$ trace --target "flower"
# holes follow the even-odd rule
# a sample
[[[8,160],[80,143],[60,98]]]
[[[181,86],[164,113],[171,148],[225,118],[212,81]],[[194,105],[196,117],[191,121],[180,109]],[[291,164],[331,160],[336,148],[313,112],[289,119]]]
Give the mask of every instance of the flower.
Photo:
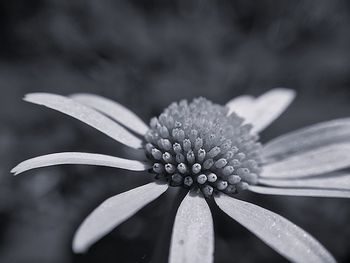
[[[44,93],[27,94],[24,100],[54,109],[80,120],[131,148],[139,149],[145,153],[143,160],[132,160],[99,154],[72,152],[56,153],[38,157],[22,162],[11,171],[16,175],[31,169],[60,164],[81,164],[107,166],[137,171],[148,171],[154,175],[154,182],[141,186],[107,199],[88,216],[76,232],[73,242],[73,251],[84,252],[95,242],[163,193],[170,187],[181,187],[187,189],[188,193],[179,206],[173,228],[169,258],[169,262],[212,262],[214,249],[213,221],[206,199],[213,198],[220,209],[253,233],[272,248],[290,261],[297,262],[335,262],[333,256],[316,240],[309,234],[283,217],[263,208],[236,198],[240,192],[246,190],[261,194],[350,198],[350,175],[340,170],[350,166],[349,144],[350,118],[338,119],[317,124],[280,136],[262,146],[259,142],[258,134],[280,115],[289,105],[295,97],[294,91],[278,87],[256,98],[246,95],[238,97],[221,106],[202,98],[195,99],[190,103],[184,100],[170,105],[158,118],[152,118],[149,127],[132,112],[116,102],[95,95],[85,94],[76,94],[69,97]],[[141,136],[134,135],[128,129]]]

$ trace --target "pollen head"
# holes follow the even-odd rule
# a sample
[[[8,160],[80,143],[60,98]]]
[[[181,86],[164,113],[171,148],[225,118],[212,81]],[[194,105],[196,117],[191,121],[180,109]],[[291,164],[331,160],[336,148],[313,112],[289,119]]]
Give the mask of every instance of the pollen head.
[[[154,117],[150,122],[150,129],[145,136],[145,149],[147,157],[152,165],[151,172],[155,174],[156,179],[166,181],[172,186],[179,186],[199,190],[207,197],[218,191],[233,194],[246,189],[249,184],[256,184],[260,169],[261,160],[260,155],[261,146],[258,141],[258,136],[250,133],[251,124],[243,124],[243,119],[234,113],[229,115],[226,107],[213,103],[204,98],[198,98],[189,103],[185,100],[178,103],[172,103],[158,118]]]

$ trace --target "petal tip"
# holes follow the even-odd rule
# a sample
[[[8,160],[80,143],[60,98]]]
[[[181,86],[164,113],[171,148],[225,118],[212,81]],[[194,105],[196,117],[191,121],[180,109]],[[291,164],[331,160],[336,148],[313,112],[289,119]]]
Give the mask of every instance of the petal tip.
[[[77,254],[82,254],[87,252],[88,248],[88,246],[81,243],[81,241],[80,243],[76,237],[75,237],[73,241],[72,248],[73,252]]]
[[[36,103],[40,102],[42,98],[39,98],[46,95],[54,95],[52,94],[46,93],[34,92],[36,93],[31,93],[25,94],[25,97],[24,95],[23,100],[27,102]]]
[[[15,176],[19,174],[18,167],[17,165],[16,167],[15,167],[12,169],[11,169],[10,173],[12,173],[14,177]]]

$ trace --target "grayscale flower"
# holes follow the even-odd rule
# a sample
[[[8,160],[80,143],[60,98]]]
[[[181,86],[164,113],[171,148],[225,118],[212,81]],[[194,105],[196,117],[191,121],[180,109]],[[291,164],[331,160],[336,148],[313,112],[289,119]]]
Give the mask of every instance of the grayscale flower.
[[[142,160],[132,160],[98,154],[74,152],[55,153],[30,159],[21,163],[11,171],[16,174],[35,168],[63,164],[81,164],[107,166],[137,171],[148,171],[153,174],[154,182],[141,186],[107,199],[88,216],[76,232],[73,242],[73,251],[84,252],[95,242],[163,193],[170,187],[181,187],[187,189],[188,193],[178,209],[173,228],[169,258],[169,262],[213,262],[214,242],[213,223],[211,213],[205,198],[213,198],[218,206],[227,214],[248,229],[277,252],[292,262],[335,262],[333,256],[316,240],[309,234],[283,217],[263,208],[236,198],[240,192],[246,190],[260,194],[350,198],[350,174],[341,170],[350,166],[350,145],[349,141],[350,125],[350,118],[338,119],[313,125],[281,136],[264,145],[260,145],[258,134],[280,115],[294,99],[295,93],[291,90],[279,88],[270,91],[257,98],[250,96],[240,96],[230,101],[224,106],[215,104],[203,98],[194,99],[190,104],[186,100],[172,104],[157,118],[152,118],[149,127],[129,110],[117,103],[95,95],[83,94],[76,94],[69,97],[43,93],[27,94],[26,101],[46,106],[76,118],[97,129],[121,143],[145,153]],[[137,136],[127,130],[133,131]]]

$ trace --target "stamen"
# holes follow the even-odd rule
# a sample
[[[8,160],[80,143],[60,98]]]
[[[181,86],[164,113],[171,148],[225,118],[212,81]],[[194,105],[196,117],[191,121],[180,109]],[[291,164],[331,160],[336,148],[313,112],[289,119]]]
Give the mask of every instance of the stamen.
[[[227,160],[223,158],[220,159],[215,162],[215,167],[218,168],[222,168],[227,164]]]
[[[163,160],[168,163],[169,163],[173,162],[173,158],[169,152],[165,152],[162,157],[163,157]]]
[[[207,178],[209,182],[214,182],[218,179],[217,178],[216,174],[212,173],[211,173],[209,174],[208,174]]]
[[[186,164],[182,163],[181,163],[179,164],[178,164],[177,168],[180,173],[185,174],[187,172],[187,168]]]
[[[197,182],[200,184],[204,184],[207,180],[207,176],[204,174],[200,174],[197,178]]]
[[[201,170],[201,165],[199,163],[195,163],[192,167],[192,171],[194,174],[198,174]]]
[[[171,174],[175,172],[175,166],[171,164],[169,164],[169,163],[165,165],[165,169],[167,173]]]
[[[184,178],[184,184],[189,187],[193,184],[193,180],[192,177],[188,176]]]
[[[218,180],[216,184],[218,189],[221,190],[222,190],[226,189],[228,185],[227,181]]]
[[[180,174],[176,173],[174,174],[173,174],[171,178],[172,178],[173,183],[176,185],[181,185],[183,180],[182,176]]]

